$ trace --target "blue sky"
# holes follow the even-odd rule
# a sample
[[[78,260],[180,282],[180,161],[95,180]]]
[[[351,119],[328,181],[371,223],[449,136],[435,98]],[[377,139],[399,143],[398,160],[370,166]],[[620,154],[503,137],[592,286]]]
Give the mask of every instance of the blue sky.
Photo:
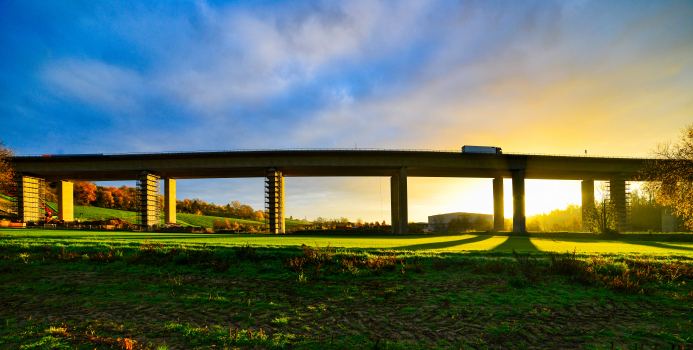
[[[0,139],[19,154],[104,153],[279,148],[397,148],[456,149],[465,144],[495,145],[512,152],[622,156],[643,156],[660,141],[677,138],[678,130],[693,120],[693,4],[689,1],[540,1],[536,2],[396,1],[320,2],[101,2],[1,1],[0,8],[0,117],[3,123]],[[338,179],[288,179],[288,213],[295,216],[360,217],[370,221],[380,219],[380,179]],[[438,212],[464,210],[490,213],[490,180],[456,180],[418,179],[411,181],[410,216],[417,221]],[[263,204],[261,179],[225,180],[181,180],[179,196],[224,203],[237,199],[259,208]],[[537,204],[528,203],[528,213],[541,212],[579,200],[579,186],[561,181],[554,190],[534,192],[528,184],[528,198],[534,196]],[[384,218],[389,219],[389,186],[383,185]]]

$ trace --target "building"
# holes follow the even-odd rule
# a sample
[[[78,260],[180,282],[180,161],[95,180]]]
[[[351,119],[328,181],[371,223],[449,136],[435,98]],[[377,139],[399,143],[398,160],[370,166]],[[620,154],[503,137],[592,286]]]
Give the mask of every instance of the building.
[[[473,230],[478,231],[491,231],[493,228],[493,215],[489,214],[468,213],[460,212],[452,213],[433,215],[428,217],[428,231],[431,232],[460,232]]]

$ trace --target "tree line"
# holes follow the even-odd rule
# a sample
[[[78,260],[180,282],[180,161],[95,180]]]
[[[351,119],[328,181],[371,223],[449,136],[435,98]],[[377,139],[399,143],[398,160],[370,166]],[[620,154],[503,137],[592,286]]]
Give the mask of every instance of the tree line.
[[[78,206],[90,206],[106,208],[129,211],[135,211],[137,208],[137,197],[136,188],[127,186],[115,187],[99,186],[91,182],[77,181],[73,183],[74,204]],[[224,206],[206,202],[199,199],[186,199],[176,201],[176,213],[185,213],[208,216],[215,216],[242,219],[256,221],[260,221],[264,220],[264,212],[259,210],[254,210],[251,206],[235,201]],[[51,202],[57,202],[57,183],[49,183],[46,187],[46,201]],[[159,195],[161,199],[163,203],[163,196]]]
[[[254,210],[251,206],[243,204],[238,201],[233,201],[229,204],[223,205],[216,205],[213,203],[207,203],[199,199],[185,199],[182,201],[177,201],[176,211],[180,213],[187,213],[199,215],[224,217],[231,218],[236,218],[255,221],[262,221],[265,217],[265,213],[260,210]]]
[[[585,219],[587,226],[592,232],[604,233],[615,232],[617,228],[615,208],[606,198],[605,194],[601,194],[597,189],[602,198],[597,198],[593,207],[587,209],[587,217],[583,218],[582,206],[572,204],[563,209],[556,209],[547,214],[532,215],[527,218],[527,231],[573,232],[582,230],[582,224]],[[656,193],[650,186],[645,185],[641,189],[635,190],[630,194],[630,230],[634,232],[645,232],[649,231],[658,232],[662,230],[662,213],[664,206],[657,200]],[[683,220],[676,229],[679,232],[688,230]]]
[[[384,219],[381,224],[379,221],[371,222],[365,222],[360,218],[355,221],[357,222],[352,222],[347,218],[344,217],[328,219],[330,218],[317,217],[313,222],[314,228],[321,229],[335,229],[345,227],[356,227],[364,229],[379,228],[387,225]]]

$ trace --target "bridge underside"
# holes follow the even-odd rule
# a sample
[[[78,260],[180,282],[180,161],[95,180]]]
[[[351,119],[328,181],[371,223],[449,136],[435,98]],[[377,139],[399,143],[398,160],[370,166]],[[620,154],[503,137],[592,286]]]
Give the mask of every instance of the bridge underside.
[[[273,185],[266,188],[269,209],[273,214],[271,224],[273,232],[283,233],[283,177],[391,177],[392,222],[393,232],[407,233],[407,177],[494,178],[494,230],[504,230],[502,178],[513,178],[513,231],[525,231],[524,186],[525,179],[585,180],[583,190],[586,202],[593,201],[593,196],[587,193],[594,180],[618,183],[613,189],[621,191],[622,183],[633,179],[645,160],[641,159],[497,154],[474,154],[454,152],[347,150],[288,150],[283,151],[254,151],[154,154],[112,155],[64,155],[44,157],[13,157],[17,173],[47,181],[62,181],[64,190],[60,202],[66,211],[65,219],[71,219],[67,207],[73,205],[66,197],[70,196],[72,188],[64,181],[110,181],[135,180],[145,171],[166,181],[165,206],[166,222],[175,223],[175,179],[236,178],[265,178]],[[623,212],[625,194],[619,193],[614,196]],[[619,216],[621,228],[627,227],[627,214]],[[269,180],[269,171],[276,175]]]
[[[281,171],[284,177],[390,177],[399,172],[400,167],[318,167],[312,168],[300,167],[276,167],[276,171]],[[147,170],[163,178],[179,179],[240,178],[265,177],[268,168],[256,167],[258,168],[227,168],[223,169],[211,168],[187,169],[179,170],[147,168]],[[115,171],[90,171],[48,172],[34,171],[30,175],[42,178],[49,182],[64,180],[89,181],[126,181],[135,179],[143,170],[119,170]],[[408,177],[447,177],[470,178],[511,178],[513,170],[501,171],[482,169],[419,168],[415,167],[406,167]],[[525,179],[564,180],[588,180],[607,181],[611,179],[612,173],[582,171],[569,173],[559,172],[525,170]]]

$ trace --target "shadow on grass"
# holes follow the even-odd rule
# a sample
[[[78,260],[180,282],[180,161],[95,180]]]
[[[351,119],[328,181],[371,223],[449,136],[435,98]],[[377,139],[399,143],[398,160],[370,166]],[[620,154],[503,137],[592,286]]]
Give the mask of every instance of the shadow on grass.
[[[690,252],[693,251],[693,247],[685,247],[666,244],[657,242],[641,241],[624,241],[626,240],[620,242],[625,243],[633,245],[639,245],[653,247],[670,250],[677,250]]]
[[[489,250],[496,251],[512,251],[513,249],[518,252],[523,251],[537,251],[535,252],[541,251],[531,242],[530,237],[524,237],[510,236],[502,243],[495,247]]]
[[[441,249],[472,243],[483,241],[495,237],[491,235],[480,235],[474,237],[458,240],[439,242],[417,244],[411,245],[388,248],[391,249],[413,250],[416,249]]]

